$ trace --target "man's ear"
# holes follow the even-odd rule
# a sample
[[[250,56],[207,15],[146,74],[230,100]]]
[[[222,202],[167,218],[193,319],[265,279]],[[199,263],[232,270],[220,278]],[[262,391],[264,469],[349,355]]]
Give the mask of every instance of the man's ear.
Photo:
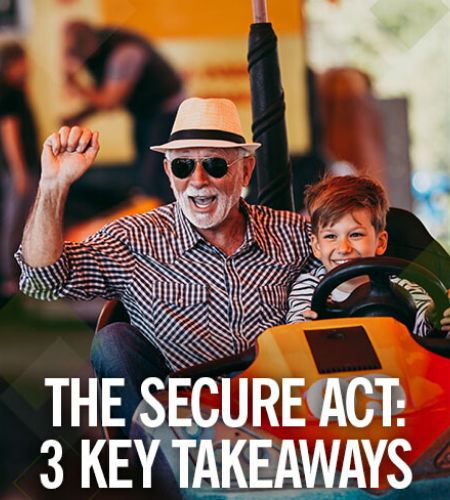
[[[169,162],[167,158],[164,158],[164,168],[165,172],[169,179],[169,180],[171,179]]]
[[[254,156],[249,156],[244,158],[243,163],[243,185],[244,187],[248,186],[249,183],[255,166],[256,161]]]
[[[173,175],[170,167],[170,163],[168,159],[166,157],[164,160],[164,169],[167,176],[169,180],[171,189],[175,192],[174,190],[173,181]]]
[[[387,248],[388,240],[388,234],[385,230],[378,233],[377,238],[377,246],[375,254],[378,255],[383,255],[385,252]]]
[[[321,254],[320,247],[317,236],[313,233],[311,235],[311,244],[314,256],[319,259],[321,259]]]

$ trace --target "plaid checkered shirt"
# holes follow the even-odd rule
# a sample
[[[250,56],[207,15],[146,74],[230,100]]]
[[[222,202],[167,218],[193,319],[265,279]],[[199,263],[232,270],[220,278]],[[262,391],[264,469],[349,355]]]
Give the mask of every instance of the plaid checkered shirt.
[[[276,211],[266,207],[249,205],[241,199],[241,208],[246,217],[246,230],[243,244],[233,255],[228,256],[205,240],[186,219],[177,203],[161,207],[148,213],[128,216],[111,223],[82,243],[66,242],[61,256],[56,263],[46,267],[31,268],[24,262],[20,249],[16,254],[22,273],[20,283],[22,292],[39,299],[50,300],[65,297],[78,300],[89,300],[99,296],[107,299],[120,298],[130,315],[132,325],[136,326],[147,339],[162,352],[170,369],[175,370],[240,352],[251,346],[259,334],[266,329],[286,322],[289,289],[299,274],[317,265],[311,257],[309,223],[301,216],[292,212]]]

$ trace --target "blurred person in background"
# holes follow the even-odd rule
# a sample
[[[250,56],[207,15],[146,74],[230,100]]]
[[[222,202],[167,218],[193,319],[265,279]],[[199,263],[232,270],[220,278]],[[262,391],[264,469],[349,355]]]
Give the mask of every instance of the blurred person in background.
[[[19,244],[28,212],[35,195],[40,167],[38,143],[35,124],[32,111],[28,102],[26,86],[28,75],[28,64],[25,50],[18,43],[8,43],[0,46],[0,172],[1,190],[0,251],[1,304],[18,291],[18,268],[13,255]]]
[[[365,73],[356,68],[348,67],[336,67],[328,70],[319,76],[318,81],[319,98],[320,102],[324,137],[324,147],[331,160],[330,170],[338,175],[366,174],[372,176],[386,186],[385,171],[385,146],[381,118],[375,104],[370,77]]]
[[[133,33],[113,28],[98,28],[82,21],[72,21],[65,26],[64,41],[64,53],[67,84],[82,96],[88,107],[76,115],[65,119],[65,124],[74,125],[94,112],[124,107],[130,112],[134,120],[134,140],[136,153],[135,170],[135,180],[140,188],[148,195],[159,199],[163,202],[173,201],[173,195],[168,181],[162,169],[162,160],[158,154],[150,150],[149,146],[161,143],[168,137],[179,105],[183,99],[182,82],[180,77],[167,61],[159,54],[147,40]],[[77,77],[77,72],[82,66],[93,78],[93,85],[82,84]]]

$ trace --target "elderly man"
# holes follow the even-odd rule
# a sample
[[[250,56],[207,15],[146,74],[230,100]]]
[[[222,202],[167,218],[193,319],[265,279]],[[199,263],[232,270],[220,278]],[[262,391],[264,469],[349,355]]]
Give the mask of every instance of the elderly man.
[[[131,325],[119,323],[108,326],[97,335],[92,347],[92,361],[99,377],[124,377],[126,382],[120,416],[125,416],[129,425],[132,414],[140,400],[140,386],[145,377],[156,376],[163,378],[171,371],[241,352],[253,345],[258,335],[267,328],[285,323],[289,288],[301,269],[310,264],[309,227],[304,219],[297,214],[248,205],[241,197],[241,191],[249,182],[256,161],[251,154],[260,144],[245,142],[236,108],[232,102],[225,99],[192,99],[187,100],[180,106],[169,142],[153,149],[166,154],[164,165],[177,201],[147,213],[126,217],[108,225],[83,243],[63,243],[62,218],[65,198],[71,184],[85,172],[93,162],[99,148],[98,134],[78,128],[63,128],[46,140],[42,158],[42,177],[38,197],[25,230],[22,249],[17,255],[22,271],[21,289],[37,298],[49,300],[64,297],[89,300],[99,295],[107,299],[120,298],[131,316]]]

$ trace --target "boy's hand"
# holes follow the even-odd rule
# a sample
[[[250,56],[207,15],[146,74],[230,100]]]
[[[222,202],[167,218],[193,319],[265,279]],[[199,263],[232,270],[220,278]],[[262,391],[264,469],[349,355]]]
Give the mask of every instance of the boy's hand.
[[[440,321],[439,329],[443,331],[450,331],[450,306],[444,310],[443,315]],[[425,313],[426,317],[431,324],[438,318],[435,318],[435,306],[432,300]],[[446,292],[450,301],[450,290]]]
[[[310,310],[305,310],[303,313],[304,318],[307,320],[315,320],[318,318],[318,314],[316,312],[309,309]],[[449,311],[449,317],[450,315],[450,309]],[[450,321],[450,316],[449,318],[449,323]]]
[[[443,312],[443,316],[440,322],[442,331],[450,331],[450,307],[449,307]],[[447,294],[450,301],[450,290],[449,291],[448,289]]]

